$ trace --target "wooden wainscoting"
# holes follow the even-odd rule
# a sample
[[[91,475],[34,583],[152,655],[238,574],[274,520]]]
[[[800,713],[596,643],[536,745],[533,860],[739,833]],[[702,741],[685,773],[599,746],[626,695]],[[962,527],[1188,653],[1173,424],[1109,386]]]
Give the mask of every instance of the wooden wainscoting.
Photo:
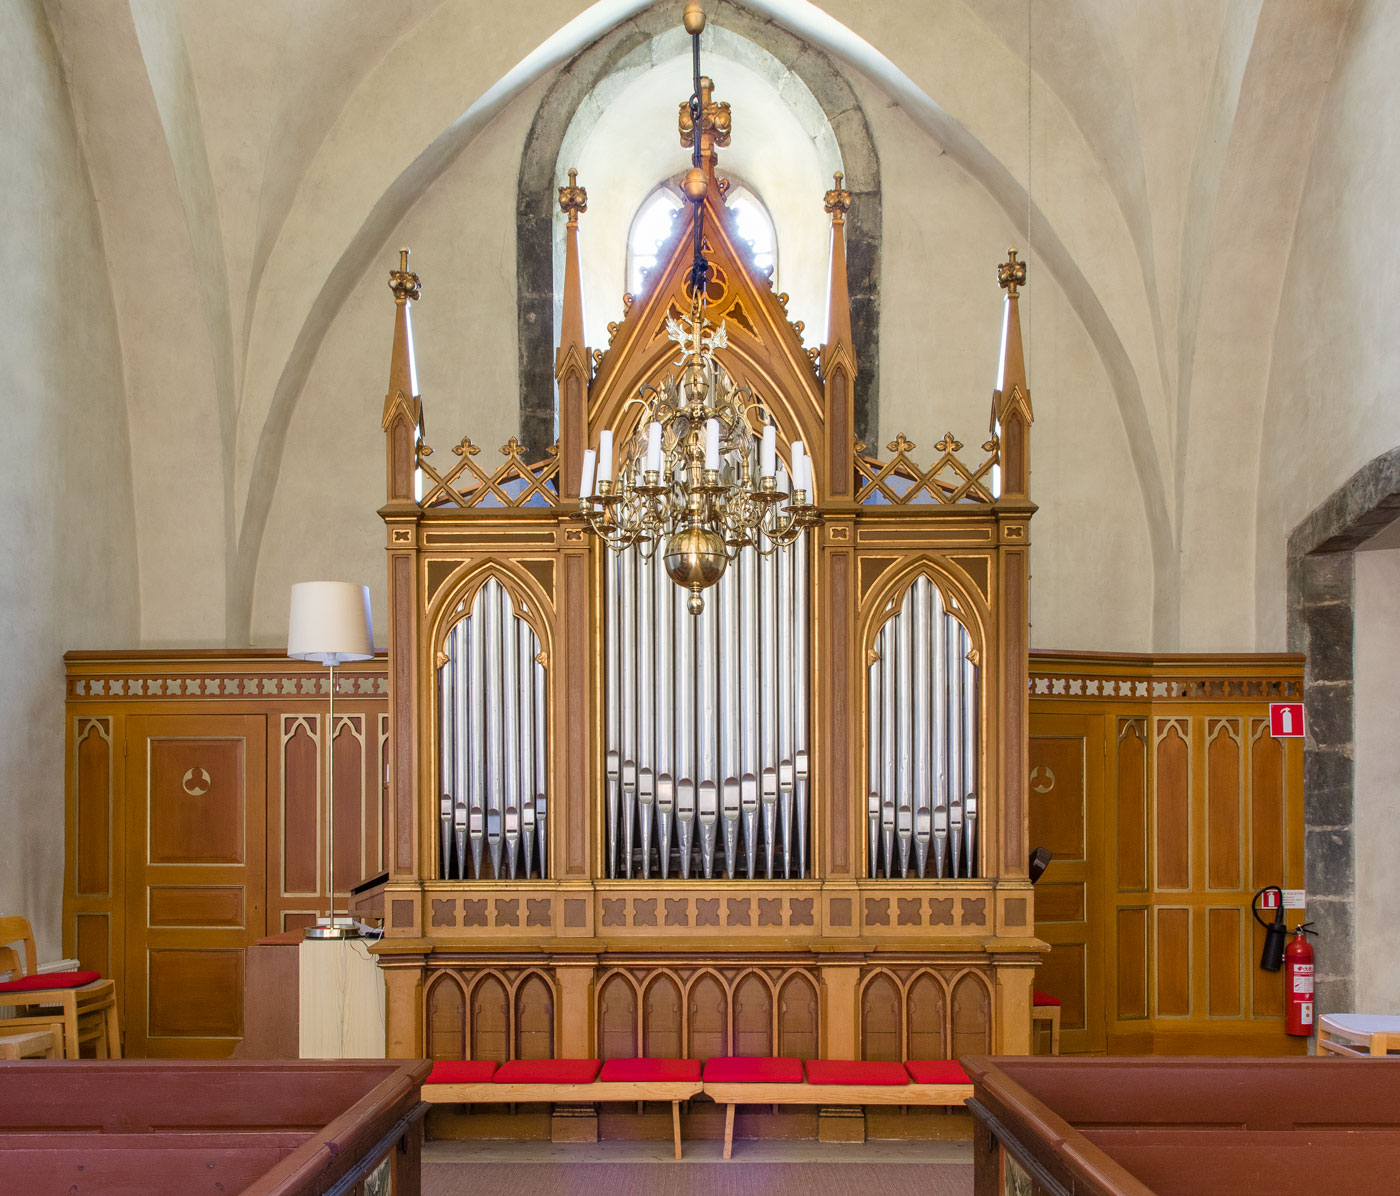
[[[1282,976],[1257,967],[1263,934],[1250,914],[1251,895],[1266,884],[1303,888],[1302,739],[1275,740],[1269,733],[1269,702],[1302,700],[1302,656],[1209,656],[1134,657],[1033,653],[1031,660],[1031,841],[1056,853],[1036,892],[1037,934],[1055,947],[1038,970],[1036,986],[1062,998],[1062,1052],[1280,1054],[1302,1052],[1307,1040],[1284,1035]]]
[[[126,1051],[129,1055],[176,1058],[227,1056],[242,1036],[245,948],[266,935],[306,925],[325,909],[324,737],[327,717],[327,671],[320,666],[264,652],[82,652],[67,655],[67,856],[64,927],[64,953],[116,980]],[[336,886],[339,893],[382,870],[387,689],[383,657],[340,671],[334,729]]]

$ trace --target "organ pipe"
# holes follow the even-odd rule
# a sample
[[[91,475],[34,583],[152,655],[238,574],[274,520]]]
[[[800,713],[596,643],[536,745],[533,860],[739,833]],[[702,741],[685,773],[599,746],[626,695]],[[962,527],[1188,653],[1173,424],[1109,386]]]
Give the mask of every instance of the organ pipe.
[[[605,792],[608,874],[615,878],[658,876],[748,878],[803,877],[807,870],[808,788],[806,545],[803,541],[764,556],[747,547],[719,581],[714,597],[697,617],[685,611],[685,594],[666,578],[660,559],[646,560],[635,547],[615,553],[619,565],[606,576],[604,625],[611,642],[606,646]]]
[[[446,633],[438,676],[438,764],[441,832],[440,865],[444,879],[516,879],[547,876],[548,783],[546,761],[547,679],[536,631],[516,613],[509,594],[499,582],[491,578],[478,589],[471,606]]]
[[[911,866],[918,877],[967,878],[977,875],[976,846],[978,799],[977,758],[978,668],[971,658],[971,639],[960,618],[946,607],[938,587],[921,575],[899,598],[897,608],[877,632],[867,674],[867,791],[869,873],[877,877],[908,877]]]

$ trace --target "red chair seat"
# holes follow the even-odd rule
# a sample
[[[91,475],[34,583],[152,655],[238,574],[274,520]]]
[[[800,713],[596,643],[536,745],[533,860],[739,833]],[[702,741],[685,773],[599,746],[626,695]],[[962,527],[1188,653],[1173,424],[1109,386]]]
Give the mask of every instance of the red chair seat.
[[[471,1083],[482,1083],[490,1081],[497,1068],[497,1064],[490,1060],[461,1061],[457,1060],[436,1060],[425,1084]]]
[[[540,1059],[536,1060],[516,1060],[501,1064],[492,1077],[494,1083],[545,1084],[585,1084],[593,1082],[597,1076],[601,1063],[596,1059]]]
[[[954,1060],[910,1060],[905,1065],[913,1082],[921,1084],[971,1084],[970,1078],[961,1066]]]
[[[598,1078],[600,1082],[647,1082],[694,1082],[701,1080],[702,1066],[699,1060],[658,1058],[620,1058],[604,1061]]]
[[[15,980],[0,983],[0,992],[42,991],[52,989],[74,989],[83,987],[102,978],[100,972],[90,971],[67,971],[69,972],[38,973]]]
[[[802,1062],[797,1058],[775,1057],[712,1057],[706,1061],[703,1072],[705,1083],[802,1083],[804,1079]]]
[[[1033,1006],[1061,1006],[1060,999],[1050,994],[1036,990],[1033,993]]]
[[[807,1060],[805,1065],[807,1082],[814,1084],[853,1085],[908,1085],[909,1077],[903,1065],[898,1062],[834,1060]]]

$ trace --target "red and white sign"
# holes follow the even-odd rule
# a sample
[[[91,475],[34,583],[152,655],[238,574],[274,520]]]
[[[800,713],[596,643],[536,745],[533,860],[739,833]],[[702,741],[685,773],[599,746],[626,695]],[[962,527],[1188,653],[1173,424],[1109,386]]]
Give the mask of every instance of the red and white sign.
[[[1259,895],[1259,909],[1264,910],[1275,910],[1279,909],[1280,893],[1278,890],[1271,889],[1263,891]]]
[[[1271,735],[1276,738],[1293,737],[1302,737],[1304,733],[1304,707],[1302,703],[1270,703],[1270,725]]]

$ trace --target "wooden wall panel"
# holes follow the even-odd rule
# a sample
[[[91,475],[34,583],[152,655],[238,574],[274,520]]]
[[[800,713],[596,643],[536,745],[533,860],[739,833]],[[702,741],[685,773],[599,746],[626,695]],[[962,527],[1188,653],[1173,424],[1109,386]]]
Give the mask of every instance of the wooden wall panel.
[[[1037,973],[1036,987],[1056,996],[1061,1002],[1061,1031],[1085,1029],[1087,1022],[1086,1011],[1088,999],[1086,965],[1087,946],[1082,943],[1062,943],[1046,955]]]
[[[684,1058],[683,1000],[680,989],[673,977],[663,974],[655,977],[647,985],[643,999],[644,1017],[643,1052],[646,1057],[667,1058]]]
[[[1032,796],[1029,815],[1030,838],[1033,845],[1048,847],[1057,861],[1079,861],[1085,858],[1086,844],[1084,806],[1084,739],[1079,736],[1034,735],[1031,742],[1031,760],[1030,787]]]
[[[1250,723],[1250,890],[1255,891],[1269,885],[1281,884],[1285,860],[1285,827],[1286,817],[1285,756],[1283,744],[1270,736],[1268,719],[1252,719]]]
[[[456,1060],[467,1057],[466,1000],[462,987],[455,977],[442,973],[430,983],[427,994],[427,1058]]]
[[[816,988],[808,978],[800,974],[792,974],[783,982],[778,995],[778,1054],[805,1060],[820,1057],[820,1041],[819,1008]]]
[[[112,975],[111,915],[103,913],[79,914],[75,917],[75,931],[76,957],[82,970],[93,970],[105,977]]]
[[[321,782],[319,720],[315,717],[283,716],[281,756],[281,843],[280,862],[282,879],[280,897],[317,896],[322,890],[322,839],[320,826],[322,819],[319,796]]]
[[[1206,936],[1207,1014],[1212,1017],[1239,1018],[1242,1014],[1242,974],[1246,960],[1243,912],[1237,907],[1215,908],[1206,910]]]
[[[868,980],[861,994],[861,1043],[863,1060],[900,1060],[903,1046],[901,1039],[901,1007],[903,1003],[899,987],[890,975],[883,973],[877,973]]]
[[[1128,907],[1118,909],[1116,918],[1117,1002],[1117,1017],[1121,1020],[1145,1019],[1149,1016],[1148,999],[1149,956],[1149,909],[1145,907]]]
[[[75,894],[86,897],[102,897],[111,895],[113,764],[111,732],[112,719],[79,719],[77,734],[74,787],[76,791],[75,853],[76,861]]]
[[[774,1054],[773,1022],[775,1009],[772,990],[766,980],[757,972],[748,972],[735,987],[732,1005],[733,1013],[734,1054],[744,1056],[768,1056]]]
[[[1120,717],[1117,721],[1117,887],[1120,892],[1142,892],[1148,890],[1148,839],[1147,830],[1148,758],[1145,720]]]
[[[509,1059],[512,1036],[510,1032],[510,1003],[505,986],[498,977],[487,973],[477,983],[471,993],[469,1030],[472,1058],[490,1060],[502,1063]]]
[[[1178,907],[1157,907],[1154,962],[1155,986],[1155,1012],[1157,1017],[1189,1017],[1192,1011],[1192,992],[1191,909]]]
[[[347,894],[352,887],[373,874],[368,867],[365,848],[367,757],[363,716],[337,714],[332,745],[334,779],[334,840],[336,889],[338,894]]]
[[[729,1024],[727,991],[715,974],[706,971],[690,983],[687,995],[687,1009],[689,1036],[686,1057],[701,1059],[729,1054]]]
[[[598,1001],[598,1015],[599,1057],[603,1059],[638,1057],[638,1015],[637,992],[632,981],[622,973],[615,973],[600,985]]]
[[[983,978],[975,973],[963,973],[953,986],[951,1000],[952,1058],[958,1058],[968,1055],[991,1053],[993,1031],[990,993]]]
[[[942,1059],[948,1057],[948,1015],[946,994],[942,982],[930,973],[925,972],[917,977],[909,987],[907,1006],[907,1057],[913,1059]]]
[[[515,996],[515,1044],[514,1057],[518,1059],[548,1059],[554,1056],[555,1001],[552,989],[543,976],[537,973],[526,974],[518,984]]]
[[[1189,729],[1184,719],[1161,719],[1156,721],[1155,764],[1155,883],[1159,890],[1188,890],[1191,885],[1191,835],[1192,825]]]
[[[1238,890],[1242,884],[1242,862],[1241,725],[1238,719],[1206,720],[1206,888],[1213,890]]]

